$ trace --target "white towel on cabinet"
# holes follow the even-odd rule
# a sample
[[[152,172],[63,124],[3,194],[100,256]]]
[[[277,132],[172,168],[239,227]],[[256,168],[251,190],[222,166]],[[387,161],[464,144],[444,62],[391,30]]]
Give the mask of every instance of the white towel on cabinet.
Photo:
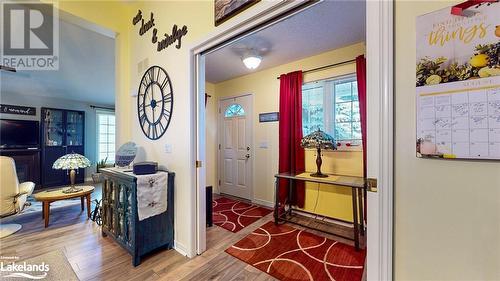
[[[164,172],[157,172],[156,174],[144,175],[136,175],[137,179],[137,206],[139,222],[145,219],[162,213],[167,210],[167,194],[168,182],[167,184],[168,173]]]

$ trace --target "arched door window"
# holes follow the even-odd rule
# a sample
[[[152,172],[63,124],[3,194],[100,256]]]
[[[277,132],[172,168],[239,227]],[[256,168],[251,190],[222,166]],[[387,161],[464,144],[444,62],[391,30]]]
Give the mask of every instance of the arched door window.
[[[226,108],[224,115],[224,117],[229,117],[244,116],[245,114],[245,112],[242,106],[238,104],[232,104]]]

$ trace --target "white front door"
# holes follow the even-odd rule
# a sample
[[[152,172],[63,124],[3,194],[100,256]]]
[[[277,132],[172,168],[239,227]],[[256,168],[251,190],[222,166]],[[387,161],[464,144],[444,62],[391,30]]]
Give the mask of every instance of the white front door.
[[[219,134],[220,146],[219,155],[220,163],[219,168],[220,192],[234,196],[251,200],[253,199],[252,188],[252,131],[252,95],[246,95],[240,97],[225,99],[220,101]]]

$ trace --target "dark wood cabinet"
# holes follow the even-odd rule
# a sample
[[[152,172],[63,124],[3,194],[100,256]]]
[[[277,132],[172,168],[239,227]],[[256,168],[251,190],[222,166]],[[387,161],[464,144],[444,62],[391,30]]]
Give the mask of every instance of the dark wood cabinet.
[[[59,157],[69,153],[76,153],[84,155],[84,144],[85,112],[69,110],[49,108],[41,108],[41,181],[43,187],[48,187],[65,185],[69,185],[69,177],[67,171],[51,169],[53,164]],[[85,169],[79,169],[76,178],[76,183],[84,183]]]

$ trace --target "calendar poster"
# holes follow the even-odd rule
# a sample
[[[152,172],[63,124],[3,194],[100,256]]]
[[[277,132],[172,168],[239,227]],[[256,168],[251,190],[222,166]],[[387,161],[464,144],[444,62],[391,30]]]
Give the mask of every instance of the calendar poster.
[[[420,16],[416,19],[416,107],[417,117],[416,148],[418,157],[453,159],[500,159],[500,3],[493,3],[489,5],[485,4],[468,9],[469,17],[450,14],[451,7]]]

